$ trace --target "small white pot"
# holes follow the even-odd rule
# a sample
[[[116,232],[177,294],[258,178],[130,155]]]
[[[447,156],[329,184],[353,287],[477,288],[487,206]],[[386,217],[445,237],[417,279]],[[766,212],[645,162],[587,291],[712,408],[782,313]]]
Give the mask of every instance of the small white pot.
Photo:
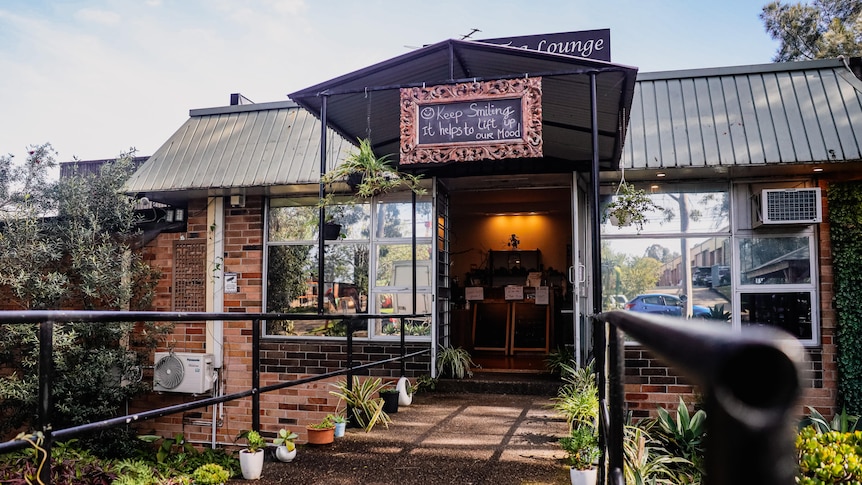
[[[401,377],[398,381],[396,385],[396,389],[399,393],[399,406],[409,406],[412,402],[413,395],[408,393],[408,385],[409,383],[407,377]]]
[[[291,462],[295,458],[297,451],[295,446],[293,450],[289,451],[286,445],[280,445],[276,447],[275,454],[277,459],[282,462]]]
[[[239,454],[241,469],[243,478],[249,480],[255,480],[260,479],[264,461],[264,454],[263,450],[251,453],[246,450],[241,450]]]
[[[594,469],[580,470],[571,467],[570,471],[571,485],[595,485],[597,481],[597,469],[593,468]]]

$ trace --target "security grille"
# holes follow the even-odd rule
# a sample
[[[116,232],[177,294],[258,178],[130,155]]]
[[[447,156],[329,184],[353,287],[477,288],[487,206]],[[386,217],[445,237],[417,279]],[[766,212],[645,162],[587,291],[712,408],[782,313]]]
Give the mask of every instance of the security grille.
[[[174,248],[174,265],[172,295],[172,303],[173,311],[184,312],[206,312],[206,247],[204,239],[192,239],[175,241]]]

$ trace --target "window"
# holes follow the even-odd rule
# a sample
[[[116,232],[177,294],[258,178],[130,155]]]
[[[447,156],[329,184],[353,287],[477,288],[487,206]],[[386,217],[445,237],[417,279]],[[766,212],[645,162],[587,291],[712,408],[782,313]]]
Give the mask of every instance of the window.
[[[780,328],[799,338],[804,343],[815,344],[817,334],[814,327],[816,306],[816,286],[812,278],[814,237],[808,229],[801,234],[785,235],[746,235],[738,238],[740,266],[738,288],[741,326],[766,325]]]
[[[813,226],[772,226],[752,227],[749,216],[752,188],[745,184],[734,185],[732,192],[726,185],[679,185],[666,186],[649,194],[651,200],[662,209],[651,212],[642,230],[632,227],[616,227],[607,222],[602,224],[602,292],[615,298],[605,298],[604,310],[619,309],[616,299],[622,297],[628,301],[621,307],[636,311],[686,315],[731,325],[737,329],[747,326],[766,325],[780,328],[797,337],[804,345],[818,344],[817,320],[818,298],[816,268],[815,234]],[[613,187],[608,187],[606,202],[614,199]],[[676,307],[683,309],[677,313],[671,310]]]
[[[431,274],[432,205],[429,198],[421,198],[417,203],[415,226],[411,224],[413,213],[409,194],[392,194],[365,204],[340,203],[326,208],[326,221],[340,225],[337,238],[325,241],[324,254],[323,312],[339,316],[310,321],[288,320],[267,322],[266,335],[313,337],[337,337],[347,335],[341,321],[343,314],[362,313],[429,313],[432,307]],[[319,211],[316,197],[272,199],[268,210],[266,292],[266,312],[316,313],[318,304],[319,241]],[[353,333],[355,337],[400,338],[401,320],[394,318],[369,322],[368,328]],[[430,319],[414,319],[403,324],[406,336],[430,337]],[[416,230],[417,294],[416,309],[413,308],[412,272],[413,266],[413,226]]]
[[[723,307],[725,311],[730,310],[732,295],[728,274],[731,263],[729,192],[725,184],[687,185],[665,186],[664,191],[654,190],[649,194],[650,199],[660,208],[648,214],[646,223],[640,231],[635,227],[616,227],[606,220],[602,227],[602,293],[613,297],[604,299],[604,310],[627,308],[632,311],[702,317],[711,313],[711,308]],[[615,197],[612,190],[605,199],[609,202]]]

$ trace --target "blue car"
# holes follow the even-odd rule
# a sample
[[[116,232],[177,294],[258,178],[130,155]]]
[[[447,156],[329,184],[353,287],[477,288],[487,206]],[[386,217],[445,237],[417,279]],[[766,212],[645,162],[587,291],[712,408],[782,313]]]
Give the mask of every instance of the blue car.
[[[685,304],[683,300],[676,296],[668,294],[662,294],[656,293],[638,295],[624,305],[625,310],[648,313],[675,316],[682,316]],[[692,311],[694,318],[708,318],[710,314],[709,308],[701,305],[692,305]]]

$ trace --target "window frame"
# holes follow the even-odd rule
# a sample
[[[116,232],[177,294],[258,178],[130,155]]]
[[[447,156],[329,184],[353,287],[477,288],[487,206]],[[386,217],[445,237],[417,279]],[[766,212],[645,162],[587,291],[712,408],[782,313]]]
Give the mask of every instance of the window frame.
[[[375,299],[376,295],[396,293],[395,289],[403,289],[389,286],[377,286],[376,279],[378,257],[377,253],[379,246],[396,245],[413,245],[414,235],[394,237],[376,236],[378,225],[383,222],[377,216],[379,204],[396,203],[412,204],[412,194],[408,191],[399,191],[373,197],[368,201],[369,211],[369,234],[367,238],[349,238],[323,241],[326,246],[347,245],[365,245],[369,251],[366,312],[372,314],[379,313]],[[298,195],[293,197],[288,196],[267,198],[264,217],[263,293],[263,308],[267,308],[267,283],[269,276],[269,258],[270,248],[277,246],[317,246],[319,239],[271,240],[269,226],[271,211],[281,205],[274,206],[273,202],[292,198],[304,206],[316,205],[317,198],[306,195]],[[418,264],[428,264],[431,272],[430,285],[417,287],[417,299],[430,294],[431,303],[429,311],[433,314],[430,320],[433,323],[436,310],[434,303],[434,269],[436,265],[436,254],[433,247],[435,234],[435,198],[430,194],[416,196],[416,204],[429,204],[429,213],[430,229],[427,236],[415,236],[416,246],[428,246],[431,257],[427,260],[416,259]],[[400,333],[389,335],[377,332],[377,319],[368,319],[367,324],[367,336],[354,336],[355,340],[400,341]],[[297,340],[342,339],[347,337],[308,335],[282,335],[268,334],[265,325],[262,337],[270,339],[293,339]],[[432,328],[428,335],[417,336],[405,335],[406,341],[430,342],[433,334],[433,325],[428,325]],[[398,291],[412,296],[412,288],[408,287],[406,291]],[[419,224],[421,220],[418,216],[412,225]],[[412,220],[412,214],[405,218]],[[338,312],[326,315],[340,315]],[[336,202],[342,200],[337,197]]]

